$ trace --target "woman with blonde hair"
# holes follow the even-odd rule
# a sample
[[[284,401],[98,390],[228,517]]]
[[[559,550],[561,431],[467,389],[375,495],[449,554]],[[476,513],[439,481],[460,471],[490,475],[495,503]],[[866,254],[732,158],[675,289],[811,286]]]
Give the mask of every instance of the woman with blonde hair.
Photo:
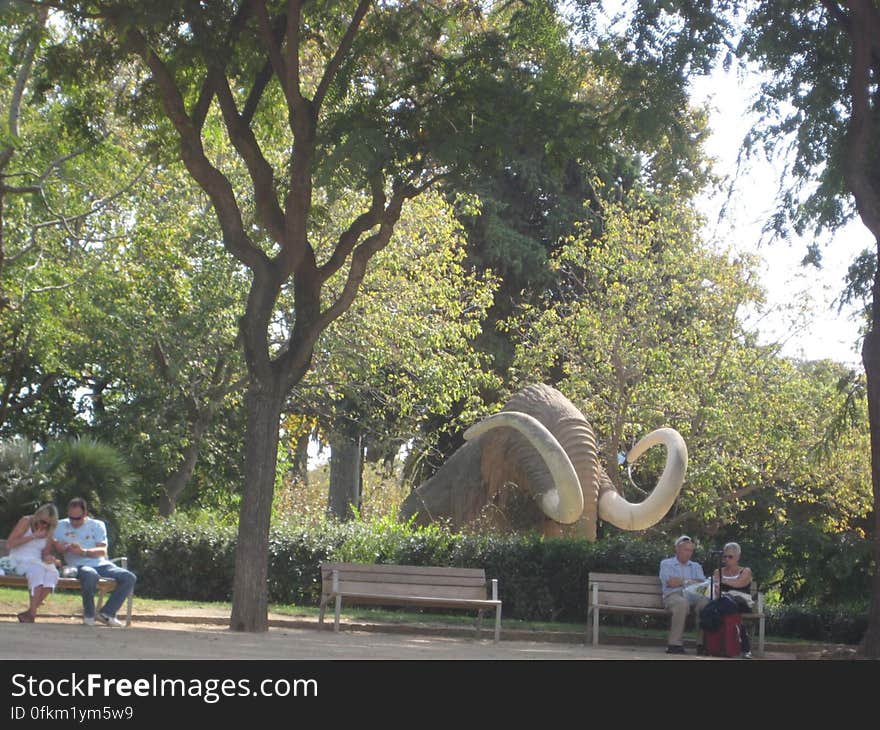
[[[51,539],[58,522],[58,511],[53,504],[44,504],[36,510],[34,514],[22,517],[13,529],[7,540],[9,555],[16,572],[27,577],[30,597],[29,608],[16,616],[21,623],[33,623],[38,609],[48,595],[56,586],[59,576],[52,551],[53,540]]]

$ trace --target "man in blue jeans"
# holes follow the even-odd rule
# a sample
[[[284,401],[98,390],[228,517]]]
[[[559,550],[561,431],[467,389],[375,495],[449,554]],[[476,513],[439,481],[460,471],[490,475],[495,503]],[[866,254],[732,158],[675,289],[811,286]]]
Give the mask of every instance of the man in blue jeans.
[[[55,543],[59,551],[63,553],[66,564],[77,568],[76,577],[80,580],[83,604],[83,624],[94,625],[96,621],[109,626],[120,627],[125,625],[116,618],[116,613],[133,590],[136,578],[133,573],[117,566],[108,559],[108,546],[106,526],[103,521],[89,517],[85,499],[75,498],[68,503],[67,518],[59,521],[54,534]],[[116,580],[117,585],[101,612],[96,615],[94,598],[100,577]]]

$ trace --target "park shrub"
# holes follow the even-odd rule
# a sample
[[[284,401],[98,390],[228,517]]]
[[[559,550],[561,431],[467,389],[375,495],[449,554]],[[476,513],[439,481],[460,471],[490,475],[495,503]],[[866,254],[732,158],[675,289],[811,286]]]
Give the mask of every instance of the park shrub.
[[[654,573],[664,552],[662,544],[649,545],[629,536],[616,536],[595,544],[571,538],[545,539],[536,535],[490,535],[456,534],[437,527],[412,528],[388,516],[367,523],[360,521],[272,527],[269,543],[269,597],[272,602],[315,606],[320,596],[320,562],[325,560],[486,568],[487,576],[498,578],[507,616],[528,619],[553,620],[581,620],[586,618],[586,580],[590,570]],[[129,523],[114,554],[124,550],[138,576],[138,594],[148,597],[199,600],[229,600],[231,596],[236,530],[211,520],[177,516],[169,519]]]
[[[666,538],[615,533],[592,543],[572,538],[543,538],[536,534],[516,535],[452,533],[437,527],[413,528],[386,516],[369,522],[293,524],[271,528],[269,544],[269,601],[282,604],[317,605],[320,597],[320,563],[325,560],[485,568],[488,577],[498,579],[506,617],[527,620],[585,622],[587,613],[587,577],[589,572],[620,572],[655,575],[660,560],[670,554]],[[236,530],[208,518],[175,517],[167,520],[129,523],[121,540],[133,570],[139,575],[137,594],[147,597],[227,602],[231,598]],[[857,642],[866,628],[865,606],[839,606],[767,605],[768,634],[845,643]],[[608,615],[604,620],[610,625],[652,628],[666,627],[666,618]],[[708,556],[698,551],[694,558],[706,564]]]
[[[799,603],[771,605],[764,608],[767,615],[766,632],[771,635],[802,638],[827,643],[855,644],[859,642],[867,629],[867,606],[862,604],[819,606]]]

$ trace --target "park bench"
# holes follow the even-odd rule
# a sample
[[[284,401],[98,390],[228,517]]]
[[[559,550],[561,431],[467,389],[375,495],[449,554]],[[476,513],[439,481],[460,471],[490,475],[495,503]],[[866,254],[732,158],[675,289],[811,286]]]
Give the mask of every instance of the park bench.
[[[587,631],[589,636],[591,618],[592,620],[592,646],[598,646],[599,613],[622,613],[671,616],[671,612],[663,606],[661,584],[658,575],[640,575],[605,573],[589,573],[588,578],[588,608]],[[764,655],[765,631],[765,621],[763,597],[753,581],[752,586],[752,596],[755,602],[752,612],[740,614],[743,620],[753,620],[758,622],[758,655]]]
[[[97,587],[97,598],[96,611],[100,611],[105,602],[106,598],[116,587],[116,580],[100,578]],[[25,576],[7,574],[0,576],[0,586],[11,587],[27,587],[27,580]],[[81,582],[75,578],[61,578],[57,581],[56,589],[67,590],[81,591]],[[125,625],[130,627],[131,623],[133,596],[133,591],[128,597]],[[110,560],[123,568],[127,568],[127,557],[121,557]],[[9,552],[6,545],[6,540],[0,540],[0,557],[7,556]]]
[[[478,610],[477,633],[481,632],[483,612],[489,609],[495,609],[495,623],[494,640],[498,643],[500,636],[502,602],[498,598],[498,579],[491,579],[491,598],[487,598],[487,581],[484,569],[395,565],[385,565],[327,562],[321,564],[322,584],[319,618],[319,624],[323,624],[326,605],[331,600],[335,601],[334,631],[339,631],[339,620],[343,600],[351,604],[364,604],[474,609]]]

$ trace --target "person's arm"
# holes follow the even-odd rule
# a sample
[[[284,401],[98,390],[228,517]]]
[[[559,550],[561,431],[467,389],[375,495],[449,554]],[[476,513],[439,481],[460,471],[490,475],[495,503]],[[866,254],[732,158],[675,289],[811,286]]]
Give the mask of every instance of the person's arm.
[[[735,589],[744,587],[748,585],[752,582],[752,574],[749,568],[743,568],[737,577],[733,578],[724,577],[722,580],[723,584]]]
[[[33,534],[29,536],[24,535],[27,531],[30,521],[30,516],[23,516],[18,522],[7,539],[7,548],[11,549],[35,540],[44,535]]]
[[[56,560],[55,551],[54,547],[55,543],[54,538],[50,537],[46,540],[46,544],[41,553],[41,560],[45,563],[51,563],[55,564]]]
[[[77,543],[68,544],[67,550],[75,554],[85,557],[97,558],[106,557],[107,553],[107,544],[103,542],[89,548],[85,548]]]
[[[682,586],[682,579],[678,576],[673,575],[672,566],[665,561],[662,561],[660,567],[659,577],[663,588],[677,588]]]

